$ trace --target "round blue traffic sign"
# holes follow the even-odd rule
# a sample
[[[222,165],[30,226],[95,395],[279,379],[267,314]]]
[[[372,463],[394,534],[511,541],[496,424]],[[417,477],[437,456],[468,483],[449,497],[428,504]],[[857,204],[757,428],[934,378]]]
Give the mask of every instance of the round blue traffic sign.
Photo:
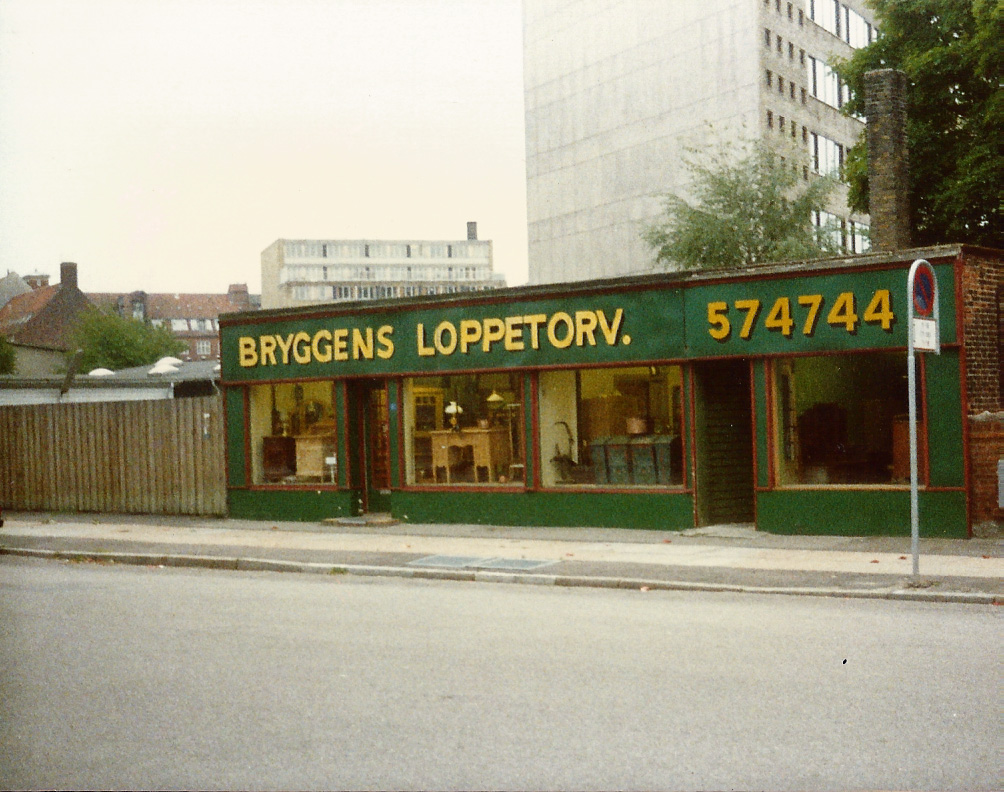
[[[916,269],[913,285],[913,304],[916,316],[927,317],[933,313],[935,300],[935,278],[933,270],[930,266],[921,265]]]

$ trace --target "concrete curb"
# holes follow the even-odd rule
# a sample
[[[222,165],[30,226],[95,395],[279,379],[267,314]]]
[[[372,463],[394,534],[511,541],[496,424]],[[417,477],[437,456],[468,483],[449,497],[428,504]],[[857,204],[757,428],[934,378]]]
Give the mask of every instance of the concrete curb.
[[[595,588],[630,589],[644,591],[674,591],[742,593],[858,599],[876,599],[936,603],[1000,605],[1004,600],[997,595],[977,592],[937,592],[914,589],[889,588],[866,590],[814,587],[772,587],[595,576],[577,576],[391,566],[337,564],[240,557],[219,557],[183,554],[156,554],[61,550],[0,546],[0,555],[5,555],[63,561],[241,571],[290,572],[296,573],[369,577],[398,577],[415,579]]]

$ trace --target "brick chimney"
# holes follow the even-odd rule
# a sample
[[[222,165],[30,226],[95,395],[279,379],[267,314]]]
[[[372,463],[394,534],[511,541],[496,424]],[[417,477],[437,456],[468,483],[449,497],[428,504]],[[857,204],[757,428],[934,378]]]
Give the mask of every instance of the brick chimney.
[[[475,241],[478,239],[477,232],[477,222],[471,221],[467,221],[467,237],[468,241]]]
[[[60,266],[60,286],[74,289],[78,289],[77,272],[77,264],[72,262],[63,262]]]
[[[250,308],[250,297],[247,284],[241,283],[239,284],[230,284],[227,293],[229,301],[240,310],[246,310]]]
[[[28,286],[34,291],[49,285],[49,274],[34,273],[29,275],[24,276],[23,279]]]
[[[911,243],[908,154],[906,129],[907,109],[907,77],[903,72],[891,69],[869,71],[864,75],[867,143],[868,149],[869,196],[872,249],[888,251],[909,248]]]

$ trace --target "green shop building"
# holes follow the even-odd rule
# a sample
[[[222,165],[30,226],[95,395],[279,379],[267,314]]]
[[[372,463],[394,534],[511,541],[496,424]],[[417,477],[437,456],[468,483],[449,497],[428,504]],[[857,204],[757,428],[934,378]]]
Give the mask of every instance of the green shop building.
[[[749,523],[775,533],[906,534],[910,532],[907,273],[914,259],[933,264],[940,296],[940,354],[917,355],[921,535],[966,537],[976,524],[1001,520],[995,493],[977,483],[1004,454],[1001,444],[1001,251],[951,246],[734,271],[684,273],[232,314],[220,318],[226,425],[229,511],[232,517],[307,520],[386,512],[403,521],[523,525],[639,527],[675,530],[708,524]]]

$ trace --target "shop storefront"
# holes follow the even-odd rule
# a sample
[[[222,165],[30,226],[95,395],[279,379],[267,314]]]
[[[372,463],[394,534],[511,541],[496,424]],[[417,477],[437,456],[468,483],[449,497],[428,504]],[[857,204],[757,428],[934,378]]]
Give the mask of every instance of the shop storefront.
[[[964,272],[999,281],[1000,253],[953,247],[757,270],[651,277],[514,289],[457,296],[232,314],[220,319],[227,421],[229,510],[234,517],[311,520],[385,511],[404,521],[666,528],[744,521],[773,532],[909,534],[909,455],[905,275],[915,257],[934,264],[941,292],[941,356],[924,356],[920,368],[922,511],[926,535],[966,536],[969,529],[966,338]]]

